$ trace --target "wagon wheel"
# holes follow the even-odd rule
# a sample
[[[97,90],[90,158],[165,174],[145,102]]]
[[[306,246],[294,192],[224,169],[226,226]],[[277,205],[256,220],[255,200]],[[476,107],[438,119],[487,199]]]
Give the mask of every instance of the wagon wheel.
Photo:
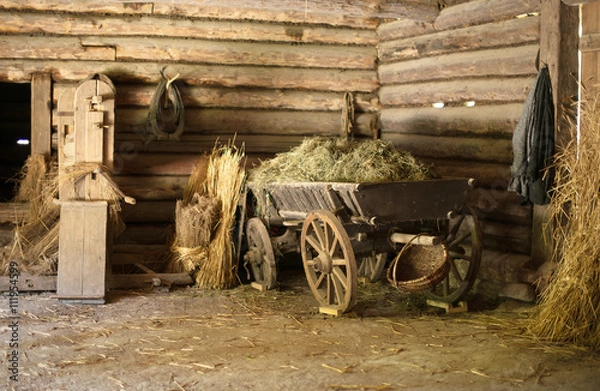
[[[430,299],[450,303],[455,303],[464,297],[472,287],[477,277],[481,258],[481,231],[477,217],[472,209],[465,207],[462,214],[450,220],[447,235],[444,241],[448,248],[449,256],[449,261],[451,266],[447,276],[438,284],[425,293]]]
[[[387,259],[387,253],[378,253],[373,256],[361,258],[358,262],[358,276],[367,278],[370,282],[374,282],[378,281],[381,277],[383,273]]]
[[[245,265],[250,265],[254,279],[258,283],[265,286],[267,289],[271,289],[275,286],[277,273],[276,260],[269,234],[263,222],[258,217],[253,217],[248,220],[246,227],[246,233],[248,245],[248,251],[244,257]]]
[[[304,222],[301,234],[301,252],[304,268],[309,285],[320,306],[331,309],[344,312],[350,309],[354,303],[357,291],[357,268],[353,249],[347,233],[339,220],[332,212],[325,210],[311,212]]]

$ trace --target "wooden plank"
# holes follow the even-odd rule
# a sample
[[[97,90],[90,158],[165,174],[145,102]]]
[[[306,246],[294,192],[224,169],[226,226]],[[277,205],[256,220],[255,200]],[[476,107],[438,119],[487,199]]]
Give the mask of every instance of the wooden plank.
[[[173,222],[175,214],[175,201],[148,201],[142,200],[134,205],[126,204],[122,204],[121,217],[125,223],[138,223],[157,222],[161,223],[166,222]],[[114,248],[112,252],[116,251]]]
[[[460,104],[472,101],[479,105],[480,103],[524,101],[536,77],[516,77],[514,78],[496,78],[456,80],[385,86],[380,87],[379,95],[380,103],[386,107],[408,105],[430,105],[437,102]]]
[[[31,79],[31,154],[39,154],[49,157],[51,153],[51,115],[52,93],[52,80],[50,74],[46,73],[33,73]]]
[[[522,104],[503,104],[477,107],[450,107],[438,109],[432,107],[422,108],[393,108],[383,109],[380,115],[381,130],[386,133],[418,134],[436,136],[467,135],[476,135],[480,137],[501,137],[507,139],[512,137],[512,133],[521,116],[522,110]]]
[[[378,45],[378,51],[379,59],[384,62],[408,60],[425,56],[430,56],[495,47],[520,45],[539,41],[539,17],[526,17],[528,18],[510,19],[505,21],[446,31],[437,32],[410,38],[383,42]]]
[[[481,0],[465,2],[454,6],[444,8],[435,21],[435,27],[439,30],[444,30],[466,25],[473,25],[487,23],[500,20],[512,18],[518,15],[539,12],[541,8],[539,0]]]
[[[234,66],[177,64],[173,63],[166,68],[167,76],[180,75],[179,80],[186,84],[219,87],[263,87],[277,89],[291,89],[344,92],[349,91],[373,92],[378,88],[377,74],[371,70],[354,70],[322,69],[246,66]],[[93,73],[104,73],[115,83],[158,83],[160,79],[160,72],[166,64],[149,62],[122,62],[116,63],[92,61],[59,61],[47,60],[41,61],[0,59],[0,80],[12,82],[29,82],[32,73],[39,71],[50,73],[54,81],[71,82],[78,82]]]
[[[170,285],[188,285],[193,284],[193,280],[188,273],[155,273],[151,274],[114,274],[110,275],[107,281],[107,289],[122,289],[147,288],[155,285],[156,283]]]
[[[429,158],[421,157],[420,160],[426,164],[433,165],[434,172],[443,177],[463,177],[476,179],[478,186],[489,188],[499,188],[506,189],[510,180],[510,175],[509,164],[503,163],[487,163],[478,161],[443,159]]]
[[[512,163],[512,144],[510,139],[495,139],[473,138],[451,137],[434,137],[423,135],[388,133],[383,132],[382,137],[383,140],[392,142],[397,147],[409,151],[418,158],[425,157],[451,159],[457,159],[472,160],[484,162]]]
[[[392,40],[405,38],[409,37],[425,35],[436,30],[433,23],[425,22],[425,21],[410,18],[406,19],[401,19],[390,22],[386,22],[382,23],[378,26],[376,31],[378,35],[380,42],[381,43]]]
[[[189,175],[173,176],[124,176],[118,175],[113,178],[122,191],[129,196],[133,197],[137,200],[172,200],[181,198],[183,195],[183,190],[187,184]]]
[[[36,276],[21,272],[19,276],[18,285],[18,292],[37,292],[56,291],[57,280],[57,276]],[[7,292],[11,290],[12,284],[9,277],[0,276],[0,292]]]
[[[161,224],[157,223],[140,223],[134,224],[132,223],[128,224],[124,232],[117,237],[114,242],[116,244],[136,244],[141,245],[145,244],[149,245],[162,244],[168,244],[169,240],[173,233],[171,231],[175,229],[172,224],[166,222]]]
[[[377,45],[377,35],[372,29],[316,26],[248,22],[244,20],[230,21],[162,18],[145,15],[134,18],[82,14],[74,18],[69,14],[29,12],[0,12],[0,34],[34,34],[80,36],[162,37],[166,35],[176,38],[184,38],[193,37],[197,39],[259,42],[263,41],[276,42],[333,44],[373,46]]]
[[[538,45],[527,45],[518,47],[483,50],[465,53],[450,54],[396,63],[382,64],[378,69],[381,85],[409,83],[420,81],[425,81],[429,82],[442,79],[491,76],[490,77],[536,75],[535,61],[538,51]]]
[[[467,204],[477,209],[479,217],[484,220],[494,221],[525,226],[530,226],[532,215],[532,206],[520,204],[517,193],[506,191],[506,186],[501,187],[483,188],[479,187],[470,192],[467,200]]]

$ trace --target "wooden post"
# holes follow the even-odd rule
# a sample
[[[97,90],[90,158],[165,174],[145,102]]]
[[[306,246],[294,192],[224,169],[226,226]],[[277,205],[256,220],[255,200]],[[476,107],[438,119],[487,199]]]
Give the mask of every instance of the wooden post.
[[[51,121],[52,99],[52,81],[50,73],[33,73],[31,80],[31,155],[40,154],[49,157],[51,153]]]
[[[569,141],[570,133],[568,126],[567,115],[573,113],[573,104],[577,99],[578,60],[577,53],[579,39],[578,34],[579,17],[578,8],[566,5],[560,0],[542,0],[541,16],[540,21],[540,65],[547,63],[552,84],[555,109],[555,121],[556,125],[555,144],[557,148],[561,148]],[[545,229],[548,218],[548,207],[535,205],[533,214],[531,263],[534,267],[552,259],[553,244],[549,234]]]

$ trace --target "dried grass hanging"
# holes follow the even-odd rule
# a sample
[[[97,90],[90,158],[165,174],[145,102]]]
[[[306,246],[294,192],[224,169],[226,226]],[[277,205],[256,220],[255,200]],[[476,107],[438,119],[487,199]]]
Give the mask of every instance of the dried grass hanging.
[[[581,122],[579,138],[573,133],[570,143],[556,156],[556,167],[555,187],[550,206],[557,269],[547,288],[542,294],[540,303],[530,320],[529,330],[540,339],[546,341],[569,343],[590,348],[596,351],[600,349],[600,246],[597,235],[600,231],[600,203],[599,199],[600,179],[600,121],[600,94],[597,90],[586,92],[587,98],[582,101]]]

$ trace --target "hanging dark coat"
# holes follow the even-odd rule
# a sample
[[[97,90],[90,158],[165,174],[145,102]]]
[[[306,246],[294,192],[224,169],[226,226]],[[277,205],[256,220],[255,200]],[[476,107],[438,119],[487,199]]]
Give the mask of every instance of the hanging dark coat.
[[[554,108],[551,82],[547,66],[543,66],[539,72],[533,87],[526,100],[521,118],[514,131],[512,140],[514,159],[511,169],[511,180],[508,187],[509,191],[517,192],[520,196],[522,203],[531,203],[541,205],[550,203],[550,194],[554,177],[552,167],[554,151],[554,135],[555,131]]]

